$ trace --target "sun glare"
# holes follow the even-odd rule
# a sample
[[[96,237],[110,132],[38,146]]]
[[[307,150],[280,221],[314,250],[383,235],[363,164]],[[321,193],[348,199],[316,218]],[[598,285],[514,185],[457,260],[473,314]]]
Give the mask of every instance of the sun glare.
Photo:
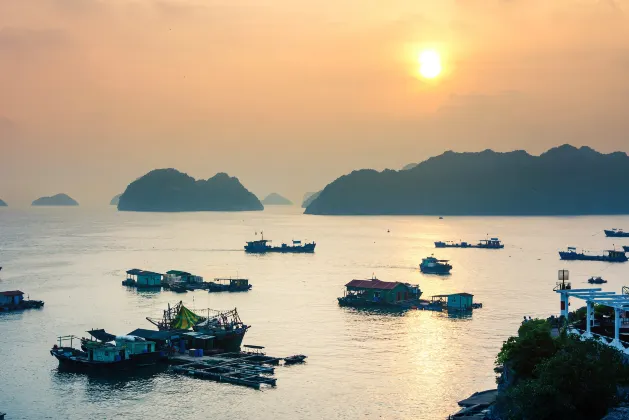
[[[419,56],[419,65],[420,63],[419,72],[423,78],[432,79],[438,76],[441,72],[442,68],[441,63],[441,59],[439,55],[436,51],[432,50],[424,50]]]

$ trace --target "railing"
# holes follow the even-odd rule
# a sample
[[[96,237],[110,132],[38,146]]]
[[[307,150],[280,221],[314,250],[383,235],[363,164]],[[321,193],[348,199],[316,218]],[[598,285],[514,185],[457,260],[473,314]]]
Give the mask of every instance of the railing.
[[[568,333],[578,336],[581,340],[585,340],[590,338],[600,343],[614,348],[622,352],[625,356],[629,356],[629,344],[621,341],[620,340],[616,342],[614,338],[605,336],[598,334],[594,333],[590,333],[591,338],[586,336],[587,332],[573,327],[568,327]]]

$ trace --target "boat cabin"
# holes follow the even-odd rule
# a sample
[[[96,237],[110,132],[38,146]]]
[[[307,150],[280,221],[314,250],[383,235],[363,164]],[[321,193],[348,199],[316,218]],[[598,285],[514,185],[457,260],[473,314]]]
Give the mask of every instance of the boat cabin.
[[[23,295],[24,293],[18,290],[13,291],[8,291],[0,292],[0,305],[19,305],[24,300]]]
[[[448,310],[471,310],[473,307],[473,295],[468,293],[455,293],[453,294],[448,294],[436,295],[432,296],[432,304],[440,303],[444,306],[446,306]]]
[[[418,299],[420,294],[419,287],[420,286],[397,282],[390,282],[382,281],[374,278],[367,280],[353,280],[346,284],[346,295],[351,294],[371,302],[380,302],[393,304],[402,301],[413,299]]]
[[[135,285],[138,287],[160,287],[162,279],[162,274],[154,272],[137,269],[132,269],[127,271],[127,282]]]

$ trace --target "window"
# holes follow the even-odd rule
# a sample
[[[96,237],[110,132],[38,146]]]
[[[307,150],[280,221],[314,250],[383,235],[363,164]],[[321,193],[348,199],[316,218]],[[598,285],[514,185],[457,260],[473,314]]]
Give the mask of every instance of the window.
[[[396,299],[397,301],[401,300],[401,292],[397,292],[397,299]]]

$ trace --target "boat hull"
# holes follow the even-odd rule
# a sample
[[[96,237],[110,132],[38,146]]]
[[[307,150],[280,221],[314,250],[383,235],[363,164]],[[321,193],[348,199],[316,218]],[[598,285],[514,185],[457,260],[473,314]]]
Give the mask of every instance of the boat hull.
[[[224,331],[218,332],[210,329],[208,330],[201,328],[193,330],[200,332],[207,332],[207,334],[214,336],[214,348],[222,352],[236,352],[240,351],[244,337],[248,328],[241,328],[235,331]]]
[[[452,266],[439,266],[429,267],[420,265],[420,271],[425,274],[440,274],[442,275],[449,274],[452,268]]]
[[[604,230],[606,237],[629,237],[629,232],[622,232],[610,230]]]
[[[129,359],[112,362],[98,362],[86,360],[88,358],[73,355],[78,353],[75,351],[69,355],[61,349],[54,349],[49,352],[59,361],[59,368],[64,370],[77,372],[92,373],[104,373],[131,371],[147,366],[153,366],[168,359],[164,352],[154,352],[131,355]]]
[[[628,261],[627,256],[623,254],[617,257],[613,257],[602,255],[589,255],[580,253],[568,252],[561,252],[560,250],[559,254],[561,260],[574,261],[591,261],[614,262],[624,262]]]
[[[260,246],[245,246],[245,252],[248,253],[258,254],[269,253],[314,253],[315,251],[316,244],[313,243],[300,246]]]

